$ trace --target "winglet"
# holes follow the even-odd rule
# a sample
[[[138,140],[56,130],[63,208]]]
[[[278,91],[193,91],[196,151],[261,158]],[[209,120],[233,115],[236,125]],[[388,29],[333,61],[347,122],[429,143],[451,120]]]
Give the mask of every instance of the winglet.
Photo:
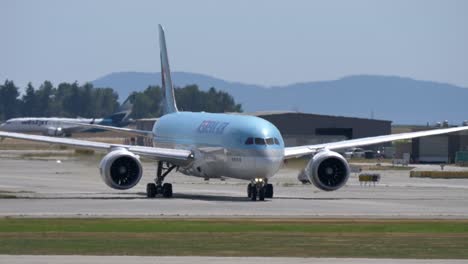
[[[175,100],[174,90],[171,77],[168,57],[166,45],[164,29],[160,24],[159,26],[159,37],[160,47],[161,69],[161,77],[162,85],[164,113],[162,114],[167,114],[171,113],[178,112]]]

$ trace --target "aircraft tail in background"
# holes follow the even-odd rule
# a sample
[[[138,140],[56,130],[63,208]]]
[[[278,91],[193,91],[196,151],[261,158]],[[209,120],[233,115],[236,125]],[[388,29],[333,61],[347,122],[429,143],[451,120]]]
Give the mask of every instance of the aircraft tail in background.
[[[120,127],[128,125],[130,122],[130,118],[129,118],[132,111],[133,105],[130,101],[128,97],[121,106],[120,105],[119,111],[103,118],[103,121],[99,124],[103,125],[107,125],[116,126]]]

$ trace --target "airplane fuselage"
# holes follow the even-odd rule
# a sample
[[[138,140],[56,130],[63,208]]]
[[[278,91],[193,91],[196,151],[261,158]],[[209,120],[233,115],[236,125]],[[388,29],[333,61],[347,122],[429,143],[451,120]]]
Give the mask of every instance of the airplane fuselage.
[[[50,134],[50,132],[58,129],[69,132],[82,132],[90,130],[89,128],[85,128],[74,124],[112,124],[112,120],[109,120],[101,118],[97,119],[87,118],[69,118],[47,117],[28,117],[24,118],[14,118],[8,120],[0,126],[0,130],[5,131],[13,132],[30,133],[35,133]]]
[[[177,112],[162,116],[153,127],[154,141],[154,146],[159,147],[183,149],[191,150],[194,154],[194,162],[190,167],[178,169],[184,174],[206,178],[216,178],[225,177],[249,180],[257,178],[268,179],[276,173],[283,162],[284,150],[284,141],[278,129],[271,123],[263,119],[251,116],[232,114],[197,113],[187,112]]]

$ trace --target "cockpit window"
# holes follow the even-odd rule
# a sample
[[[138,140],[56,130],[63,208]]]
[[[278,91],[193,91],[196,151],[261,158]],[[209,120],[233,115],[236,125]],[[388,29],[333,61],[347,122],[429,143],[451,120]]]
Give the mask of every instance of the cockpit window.
[[[269,145],[273,145],[274,143],[274,139],[272,138],[266,138],[266,144]]]
[[[245,144],[246,145],[253,145],[251,144],[260,145],[280,145],[278,138],[256,138],[250,137],[246,139]]]
[[[266,143],[265,144],[265,139],[261,138],[255,138],[255,144],[258,145],[265,145]]]

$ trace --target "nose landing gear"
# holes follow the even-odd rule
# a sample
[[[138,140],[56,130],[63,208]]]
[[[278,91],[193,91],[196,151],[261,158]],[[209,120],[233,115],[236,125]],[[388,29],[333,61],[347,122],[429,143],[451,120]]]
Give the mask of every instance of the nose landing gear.
[[[247,194],[249,198],[251,198],[252,201],[256,201],[258,197],[258,200],[263,201],[267,198],[273,198],[273,186],[272,184],[268,184],[266,180],[259,178],[255,178],[247,187]]]

